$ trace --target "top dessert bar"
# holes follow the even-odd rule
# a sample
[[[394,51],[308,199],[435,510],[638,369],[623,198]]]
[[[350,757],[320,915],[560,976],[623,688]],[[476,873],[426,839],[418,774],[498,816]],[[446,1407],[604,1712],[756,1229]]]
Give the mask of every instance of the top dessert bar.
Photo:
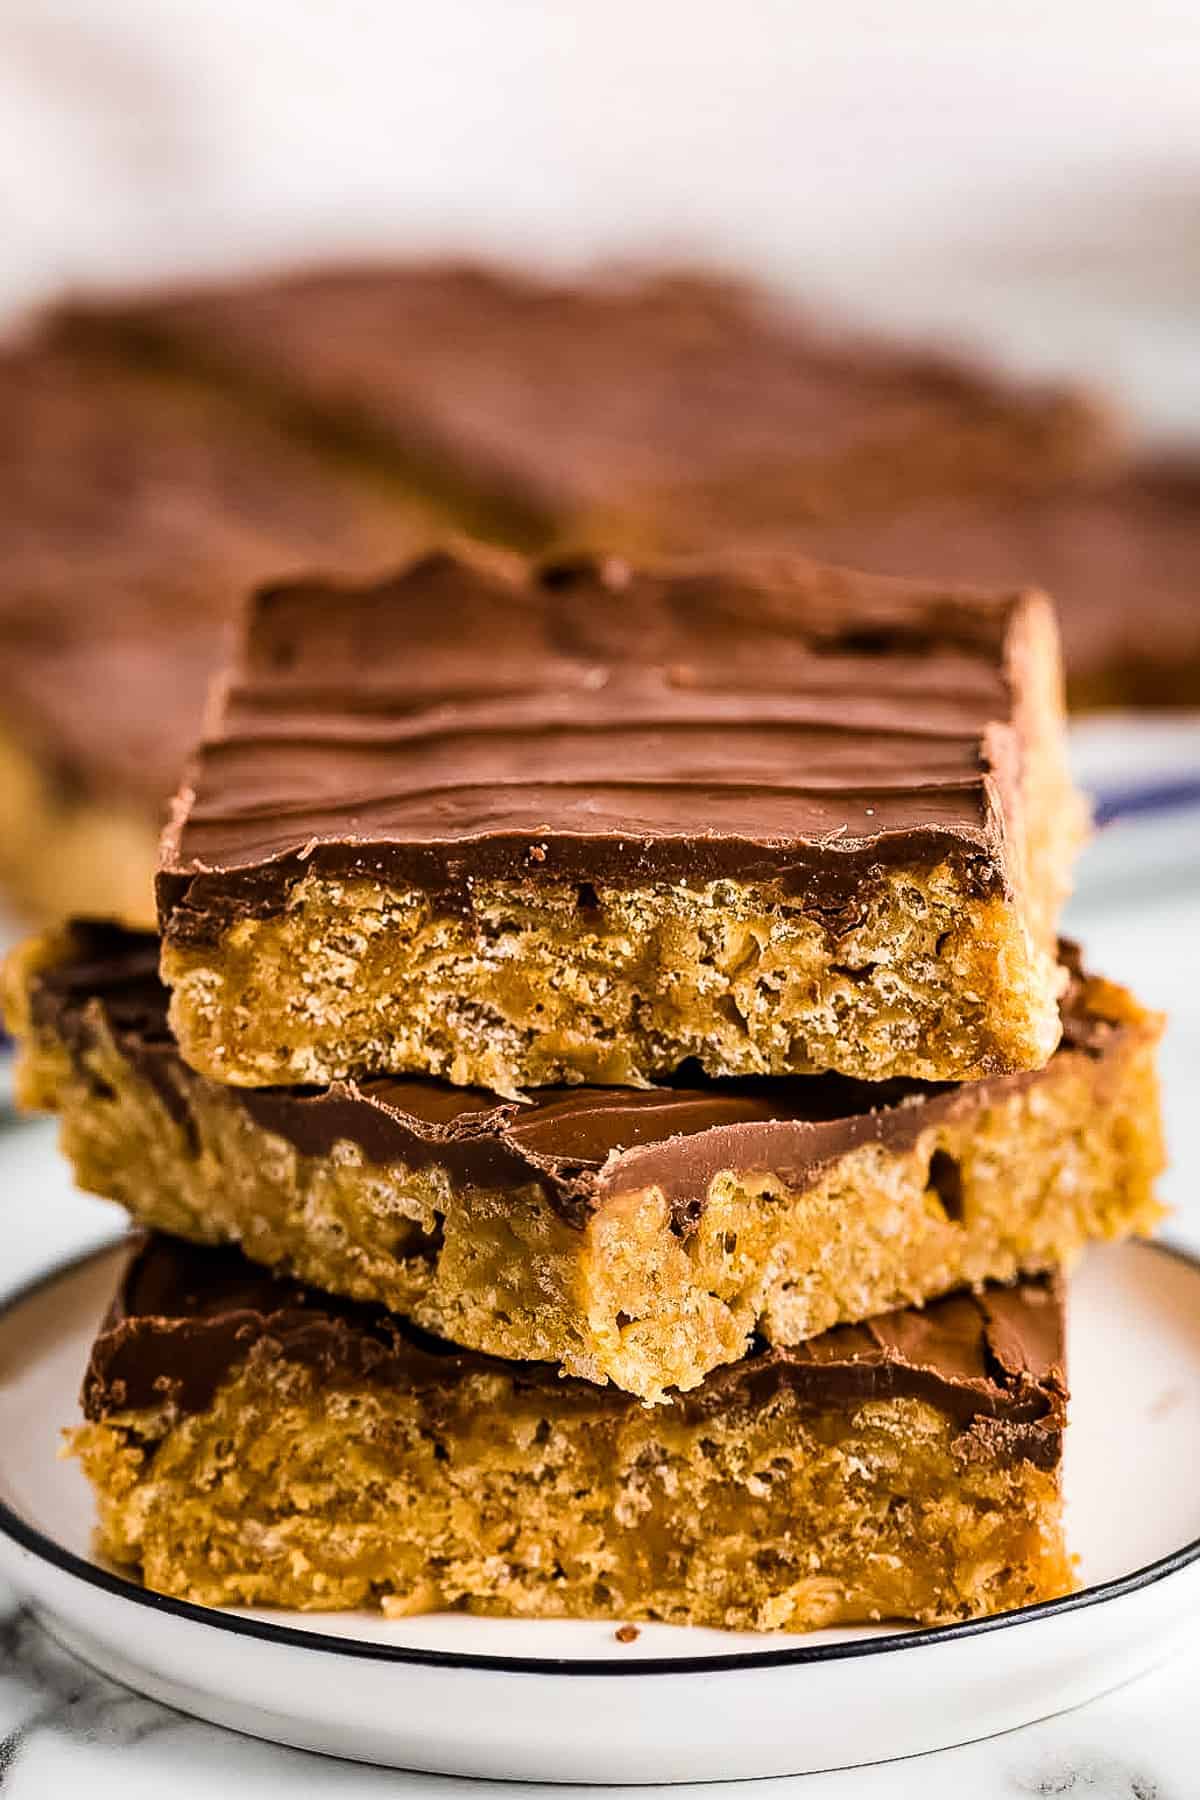
[[[481,267],[434,263],[337,268],[75,308],[58,319],[59,334],[218,377],[289,421],[402,467],[414,485],[448,498],[467,529],[533,549],[562,538],[670,549],[725,542],[766,523],[854,516],[930,493],[1025,489],[1108,465],[1117,444],[1112,422],[1087,399],[1065,389],[1025,387],[946,354],[831,334],[752,288],[691,272],[613,275],[563,284]]]
[[[1180,453],[1138,463],[1109,480],[1066,484],[1041,494],[939,497],[903,506],[891,514],[802,526],[788,535],[810,554],[898,575],[979,582],[1020,583],[1035,580],[1052,592],[1061,625],[1070,704],[1082,707],[1114,705],[1197,705],[1200,697],[1200,458]]]
[[[173,1023],[185,1060],[219,1080],[247,1085],[324,1081],[361,1073],[426,1072],[507,1094],[558,1081],[641,1084],[694,1059],[709,1075],[813,1073],[960,1079],[1044,1064],[1059,1038],[1054,924],[1083,821],[1063,763],[1060,679],[1052,611],[1038,594],[983,595],[865,576],[790,557],[693,561],[635,568],[616,558],[561,560],[530,569],[516,558],[437,554],[370,588],[300,583],[262,591],[164,842],[157,892]]]
[[[235,608],[252,582],[315,565],[361,574],[416,548],[434,532],[430,510],[403,493],[324,458],[211,391],[32,344],[0,358],[0,689],[0,880],[23,909],[50,917],[90,904],[97,912],[145,921],[153,917],[153,873],[164,814],[200,725],[206,688]]]

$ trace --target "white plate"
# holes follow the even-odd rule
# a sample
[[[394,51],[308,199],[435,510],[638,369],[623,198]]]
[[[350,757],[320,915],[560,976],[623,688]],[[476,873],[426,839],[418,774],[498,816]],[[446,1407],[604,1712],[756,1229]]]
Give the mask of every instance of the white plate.
[[[389,1622],[364,1614],[310,1616],[204,1609],[154,1596],[96,1561],[90,1550],[91,1499],[76,1465],[56,1460],[60,1427],[76,1416],[75,1396],[93,1332],[113,1286],[121,1249],[111,1245],[53,1273],[0,1308],[0,1568],[60,1642],[112,1676],[186,1712],[288,1745],[397,1766],[480,1776],[596,1782],[680,1781],[804,1772],[913,1754],[996,1733],[1080,1703],[1137,1675],[1169,1654],[1200,1606],[1200,1491],[1180,1474],[1200,1467],[1200,1263],[1159,1247],[1131,1246],[1094,1252],[1075,1283],[1071,1338],[1073,1417],[1068,1462],[1069,1526],[1086,1587],[1072,1598],[979,1623],[927,1631],[862,1630],[770,1637],[648,1626],[631,1646],[617,1643],[611,1625],[440,1616]]]

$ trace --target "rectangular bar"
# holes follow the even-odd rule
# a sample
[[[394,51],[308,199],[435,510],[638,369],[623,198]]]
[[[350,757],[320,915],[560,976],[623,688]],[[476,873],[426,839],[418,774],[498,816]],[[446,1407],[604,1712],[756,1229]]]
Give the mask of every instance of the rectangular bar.
[[[301,583],[263,591],[163,843],[157,894],[174,1028],[187,1061],[220,1081],[261,1086],[415,1071],[508,1094],[561,1081],[641,1085],[694,1059],[710,1076],[805,1074],[832,1068],[860,1078],[966,1079],[1045,1063],[1059,1036],[1054,927],[1084,820],[1065,768],[1057,642],[1050,607],[1038,594],[986,595],[867,577],[794,558],[727,558],[634,569],[618,559],[589,557],[530,568],[514,558],[440,553],[364,589]]]
[[[1052,1278],[991,1290],[832,1332],[799,1350],[766,1352],[714,1375],[694,1394],[657,1409],[538,1365],[498,1363],[415,1335],[395,1317],[337,1302],[259,1272],[237,1255],[155,1239],[136,1256],[93,1350],[74,1447],[99,1497],[101,1549],[161,1591],[198,1602],[324,1609],[377,1605],[396,1615],[454,1607],[522,1616],[648,1619],[757,1630],[810,1628],[897,1617],[930,1622],[969,1618],[1064,1594],[1073,1585],[1062,1538],[1060,1464],[1066,1414],[1061,1291]]]
[[[558,539],[672,548],[737,541],[764,524],[860,516],[926,493],[1023,490],[1111,465],[1119,436],[1105,410],[1075,390],[1019,383],[960,357],[826,328],[774,297],[727,278],[671,269],[556,283],[510,270],[434,262],[317,269],[269,279],[142,295],[61,315],[59,330],[76,341],[118,342],[148,359],[225,380],[241,398],[404,469],[411,480],[445,493],[471,530],[535,548]]]
[[[120,1201],[139,1224],[203,1243],[237,1242],[249,1257],[329,1290],[396,1310],[438,1335],[497,1356],[558,1362],[570,1373],[655,1400],[746,1354],[754,1337],[784,1345],[958,1288],[1072,1263],[1087,1240],[1150,1231],[1161,1215],[1153,1190],[1163,1157],[1154,1057],[1161,1023],[1121,989],[1082,972],[1070,945],[1063,1042],[1044,1071],[949,1087],[857,1083],[835,1076],[655,1089],[544,1089],[525,1106],[410,1076],[306,1090],[228,1088],[188,1069],[169,1034],[154,939],[78,922],[67,936],[35,942],[10,966],[11,1015],[21,1046],[18,1093],[61,1114],[63,1145],[82,1187]]]

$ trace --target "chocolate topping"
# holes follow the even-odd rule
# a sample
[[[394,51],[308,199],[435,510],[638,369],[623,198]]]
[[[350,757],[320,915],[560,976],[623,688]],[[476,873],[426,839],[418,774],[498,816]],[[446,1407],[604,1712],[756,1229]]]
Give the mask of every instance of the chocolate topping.
[[[554,1365],[504,1362],[450,1346],[375,1308],[338,1300],[254,1268],[237,1251],[202,1248],[155,1236],[136,1249],[92,1352],[81,1398],[88,1419],[166,1405],[188,1414],[205,1410],[224,1379],[250,1356],[279,1357],[305,1365],[330,1386],[363,1381],[411,1390],[446,1390],[477,1372],[496,1372],[527,1390],[544,1389],[551,1410],[580,1397],[617,1412],[640,1404],[630,1396],[561,1376]],[[815,1407],[853,1406],[871,1399],[916,1398],[943,1410],[990,1451],[1053,1466],[1065,1421],[1064,1289],[1050,1276],[959,1295],[853,1326],[840,1326],[797,1348],[768,1350],[714,1372],[701,1387],[675,1401],[689,1419],[740,1404],[762,1406],[783,1387]]]
[[[811,527],[791,533],[792,540],[813,554],[899,576],[917,574],[939,579],[1021,584],[1035,580],[1053,596],[1059,616],[1072,697],[1083,703],[1196,703],[1200,690],[1200,458],[1177,457],[1144,463],[1107,482],[1062,487],[1041,496],[927,500],[892,514]]]
[[[785,306],[734,282],[683,270],[640,279],[635,272],[561,285],[499,270],[435,263],[317,270],[272,280],[132,298],[122,305],[77,310],[62,328],[93,337],[115,336],[153,355],[219,375],[323,429],[507,511],[506,535],[530,542],[597,523],[604,535],[616,524],[670,545],[733,540],[753,525],[896,504],[905,494],[987,485],[1018,487],[1109,462],[1115,434],[1094,406],[1064,390],[1023,388],[950,356],[824,333]]]
[[[869,1083],[828,1074],[784,1079],[694,1081],[664,1089],[576,1088],[538,1090],[527,1105],[417,1077],[388,1077],[321,1088],[221,1089],[225,1099],[307,1156],[327,1156],[340,1140],[356,1144],[370,1164],[443,1169],[453,1183],[503,1189],[537,1188],[566,1222],[582,1228],[593,1211],[620,1193],[658,1187],[668,1199],[675,1229],[685,1234],[702,1216],[711,1182],[720,1171],[775,1177],[790,1189],[802,1189],[838,1158],[865,1143],[902,1153],[933,1123],[973,1113],[1038,1075],[1013,1075],[958,1085],[898,1080]],[[207,1083],[183,1064],[166,1023],[167,996],[156,974],[157,939],[106,925],[76,923],[74,957],[38,973],[30,996],[34,1020],[82,1058],[101,1021],[121,1052],[156,1089],[177,1119],[187,1123],[190,1094]],[[1063,1039],[1057,1054],[1104,1054],[1122,1034],[1121,1018],[1105,1014],[1102,988],[1081,973],[1073,945],[1060,950],[1073,975],[1063,1007]]]
[[[439,553],[417,561],[390,580],[358,590],[308,583],[265,590],[251,607],[245,644],[165,838],[159,880],[159,917],[169,938],[209,942],[235,917],[279,910],[303,874],[367,875],[468,908],[472,881],[492,877],[535,882],[772,881],[830,915],[843,915],[882,868],[956,862],[971,892],[1007,892],[1006,835],[1021,750],[1013,717],[1037,595],[989,596],[867,577],[785,556],[680,562],[639,570],[613,558],[553,562],[531,570],[515,559]]]

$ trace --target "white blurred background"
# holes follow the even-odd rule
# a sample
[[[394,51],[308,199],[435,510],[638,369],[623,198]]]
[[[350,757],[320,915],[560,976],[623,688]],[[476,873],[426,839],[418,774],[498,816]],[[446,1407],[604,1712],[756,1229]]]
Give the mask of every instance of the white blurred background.
[[[465,247],[564,265],[620,254],[692,254],[748,267],[858,318],[986,342],[1023,367],[1087,373],[1127,393],[1146,428],[1158,435],[1187,435],[1200,412],[1200,9],[1195,0],[900,0],[439,0],[4,0],[0,20],[0,306],[21,307],[62,283],[125,282],[135,275],[238,266],[338,250]]]

